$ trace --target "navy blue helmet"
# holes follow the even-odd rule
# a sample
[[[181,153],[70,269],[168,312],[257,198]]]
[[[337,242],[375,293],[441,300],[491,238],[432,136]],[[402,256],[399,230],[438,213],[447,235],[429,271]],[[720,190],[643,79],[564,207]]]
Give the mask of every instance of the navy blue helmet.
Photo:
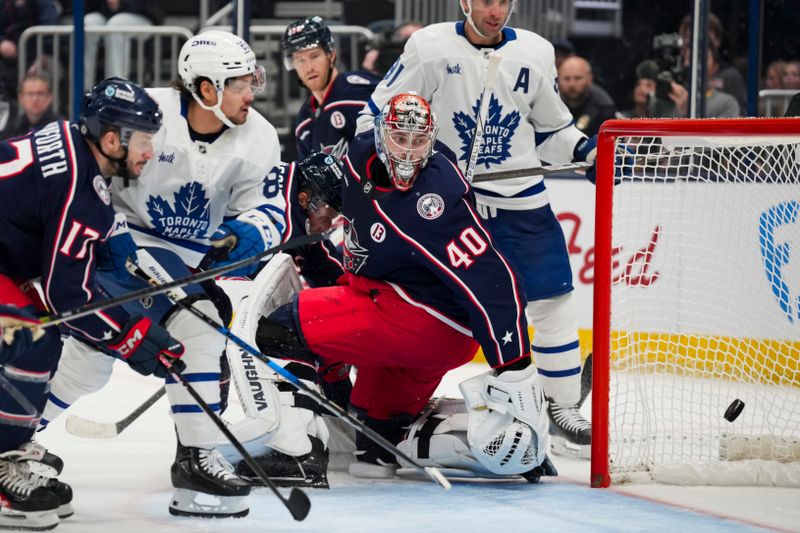
[[[328,154],[317,152],[298,162],[297,166],[300,172],[299,179],[299,190],[308,190],[310,195],[309,204],[309,211],[313,211],[325,204],[341,214],[342,201],[341,197],[344,175],[341,165],[337,159]]]
[[[97,142],[102,135],[104,126],[113,126],[119,128],[122,143],[125,147],[134,131],[155,134],[161,126],[163,116],[157,104],[142,87],[135,83],[121,78],[114,77],[98,82],[84,97],[79,116],[80,131],[85,136]]]
[[[320,16],[314,16],[297,20],[287,26],[281,41],[284,58],[284,64],[287,70],[293,70],[292,57],[292,53],[319,47],[329,53],[333,52],[335,47],[333,36],[331,31]]]

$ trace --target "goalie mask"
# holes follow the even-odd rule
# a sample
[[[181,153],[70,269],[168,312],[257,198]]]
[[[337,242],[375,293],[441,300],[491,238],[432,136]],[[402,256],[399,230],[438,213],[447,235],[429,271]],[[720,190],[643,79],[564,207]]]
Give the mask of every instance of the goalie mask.
[[[402,93],[395,96],[388,102],[380,116],[376,119],[378,124],[375,129],[377,153],[387,169],[393,185],[398,191],[409,191],[420,171],[426,164],[433,151],[437,130],[433,113],[427,100],[414,93]]]
[[[236,126],[221,110],[224,88],[229,87],[232,91],[241,92],[247,88],[247,84],[237,77],[252,75],[249,85],[254,96],[264,90],[266,79],[264,66],[256,64],[255,54],[246,42],[234,34],[223,31],[207,31],[193,37],[186,42],[181,49],[178,64],[178,71],[184,85],[192,94],[195,100],[202,108],[210,111],[227,126],[232,128]],[[198,93],[200,78],[207,78],[213,85],[217,93],[217,103],[212,106],[207,106]]]

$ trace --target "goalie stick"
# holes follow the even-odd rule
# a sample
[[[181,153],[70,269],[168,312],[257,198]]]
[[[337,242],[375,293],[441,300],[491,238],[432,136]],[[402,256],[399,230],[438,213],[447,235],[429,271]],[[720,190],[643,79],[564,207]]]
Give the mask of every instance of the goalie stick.
[[[446,490],[451,489],[451,484],[437,468],[423,466],[406,454],[385,438],[333,402],[324,397],[318,392],[304,383],[295,375],[273,361],[268,357],[194,306],[168,293],[167,296],[174,301],[177,305],[193,314],[208,325],[219,332],[242,349],[272,369],[301,392],[309,397],[319,405],[354,429],[360,432],[385,450],[402,459]],[[127,266],[131,273],[151,283],[157,283],[139,266],[129,261]],[[255,473],[260,472],[254,468]]]
[[[470,148],[468,163],[464,175],[468,182],[472,182],[477,161],[483,141],[484,132],[491,95],[496,80],[498,68],[502,58],[500,54],[493,52],[488,55],[488,62],[487,69],[482,80],[482,90],[478,105],[478,113],[476,119],[475,131]]]
[[[138,299],[163,293],[178,287],[211,279],[230,271],[255,262],[265,257],[285,250],[316,243],[326,238],[328,234],[323,234],[306,235],[295,237],[256,255],[227,265],[208,270],[163,284],[148,287],[114,298],[102,300],[54,315],[42,317],[40,323],[31,325],[31,327],[51,327],[67,321],[79,318]]]
[[[69,415],[66,421],[66,431],[73,435],[84,438],[101,439],[108,439],[116,437],[129,426],[160,399],[165,394],[166,390],[164,386],[162,386],[129,414],[123,418],[116,422],[100,422],[86,419],[76,415]]]

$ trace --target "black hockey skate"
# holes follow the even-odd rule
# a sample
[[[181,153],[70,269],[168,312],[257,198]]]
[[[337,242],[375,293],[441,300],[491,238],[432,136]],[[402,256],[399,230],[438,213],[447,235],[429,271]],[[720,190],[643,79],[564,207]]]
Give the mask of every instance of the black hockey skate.
[[[555,466],[552,462],[548,455],[546,456],[542,464],[527,472],[520,475],[527,481],[532,484],[539,483],[541,476],[558,476],[558,472]]]
[[[176,459],[171,468],[172,485],[176,488],[169,508],[170,515],[191,516],[209,518],[236,517],[245,517],[249,511],[247,497],[250,493],[250,484],[233,473],[233,468],[217,451],[178,445]],[[215,504],[209,500],[216,500]]]
[[[38,484],[36,480],[31,480],[31,472],[24,462],[19,463],[7,458],[0,458],[0,508],[0,528],[27,530],[48,530],[58,526],[59,518],[57,511],[60,505],[59,497],[47,488]]]
[[[395,455],[387,451],[358,431],[356,437],[356,449],[355,455],[356,461],[349,464],[349,473],[355,477],[370,478],[390,478],[394,477],[399,467]],[[406,415],[402,415],[386,420],[380,420],[365,416],[360,417],[366,425],[394,444],[399,443],[413,421],[413,417]]]
[[[591,453],[591,423],[581,415],[577,405],[571,406],[561,406],[549,399],[548,404],[548,413],[550,421],[551,448],[554,454],[562,456],[569,456],[581,458],[589,458]]]
[[[269,478],[278,487],[302,487],[328,489],[329,485],[327,477],[328,461],[328,451],[324,446],[321,440],[309,435],[312,445],[312,450],[307,454],[295,457],[283,453],[276,450],[271,450],[265,454],[254,457]],[[236,464],[235,473],[255,486],[264,486],[263,482],[244,460]]]

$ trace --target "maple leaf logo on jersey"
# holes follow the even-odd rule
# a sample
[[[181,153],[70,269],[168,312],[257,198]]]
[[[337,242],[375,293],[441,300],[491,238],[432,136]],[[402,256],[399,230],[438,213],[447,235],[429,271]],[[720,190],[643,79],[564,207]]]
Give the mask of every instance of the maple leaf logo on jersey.
[[[516,110],[503,116],[503,108],[496,97],[492,96],[489,103],[488,114],[484,130],[482,145],[477,160],[476,167],[483,164],[487,170],[493,164],[499,164],[510,158],[511,141],[520,122],[520,113]],[[468,161],[470,147],[476,123],[475,117],[479,114],[479,98],[472,109],[472,114],[459,112],[455,113],[452,120],[462,142],[460,161]]]
[[[343,262],[345,270],[355,274],[360,270],[367,259],[369,252],[359,244],[359,240],[352,221],[344,217],[343,231],[344,237]]]
[[[166,237],[184,239],[200,238],[205,237],[209,228],[209,201],[205,191],[200,183],[192,181],[182,186],[174,195],[174,205],[160,196],[150,196],[146,204],[153,228]]]

